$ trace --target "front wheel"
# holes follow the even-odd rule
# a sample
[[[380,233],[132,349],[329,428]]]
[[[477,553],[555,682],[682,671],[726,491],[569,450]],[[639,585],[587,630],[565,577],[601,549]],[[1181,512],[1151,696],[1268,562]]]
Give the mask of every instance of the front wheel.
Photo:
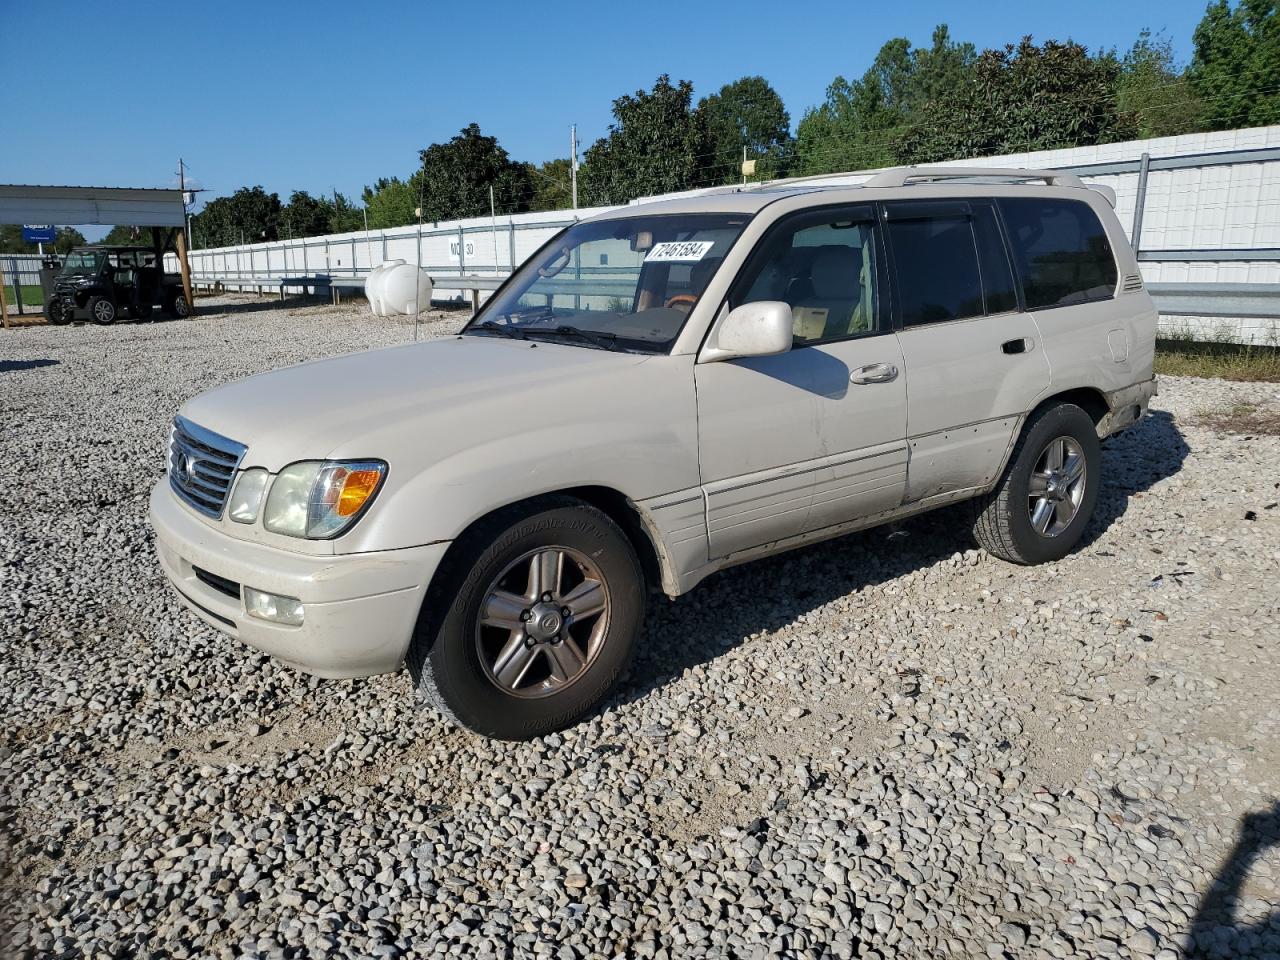
[[[73,320],[73,312],[60,297],[53,297],[47,302],[45,315],[51,325],[67,325]]]
[[[558,497],[526,508],[508,508],[479,523],[456,543],[429,591],[409,652],[408,665],[417,688],[432,705],[459,724],[483,735],[509,740],[526,740],[575,724],[607,695],[629,662],[642,623],[645,591],[640,563],[625,534],[605,513],[580,501]]]
[[[117,314],[116,306],[110,299],[103,297],[93,297],[88,304],[88,310],[93,323],[100,325],[110,325],[116,320]]]
[[[1061,559],[1079,542],[1092,516],[1100,482],[1101,462],[1100,445],[1092,419],[1078,406],[1064,403],[1039,410],[1027,423],[1013,451],[1003,477],[995,489],[974,502],[974,537],[986,551],[1011,562],[1028,565]]]

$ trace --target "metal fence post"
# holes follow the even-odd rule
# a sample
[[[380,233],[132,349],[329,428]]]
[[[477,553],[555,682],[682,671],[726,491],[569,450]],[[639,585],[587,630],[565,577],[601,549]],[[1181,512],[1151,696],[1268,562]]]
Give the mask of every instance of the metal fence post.
[[[1138,180],[1133,223],[1131,233],[1131,245],[1136,256],[1139,252],[1149,174],[1150,154],[1145,152],[1141,155]]]
[[[18,315],[21,316],[24,314],[24,304],[22,292],[22,277],[19,263],[16,258],[10,262],[13,268],[13,275],[15,295],[15,303]]]
[[[514,219],[509,216],[509,272],[513,273],[515,268],[516,260],[516,249],[515,228]]]
[[[463,229],[460,224],[458,227],[458,238],[459,272],[459,276],[465,276],[466,272],[465,243],[465,238]]]

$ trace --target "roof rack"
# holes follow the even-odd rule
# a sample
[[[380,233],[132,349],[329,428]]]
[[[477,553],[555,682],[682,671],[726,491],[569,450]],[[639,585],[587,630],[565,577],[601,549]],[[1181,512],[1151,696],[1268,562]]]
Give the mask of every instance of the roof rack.
[[[914,182],[932,182],[961,179],[995,179],[1017,181],[1042,180],[1049,186],[1087,187],[1077,175],[1051,170],[967,167],[899,167],[880,172],[863,183],[863,187],[899,187]]]

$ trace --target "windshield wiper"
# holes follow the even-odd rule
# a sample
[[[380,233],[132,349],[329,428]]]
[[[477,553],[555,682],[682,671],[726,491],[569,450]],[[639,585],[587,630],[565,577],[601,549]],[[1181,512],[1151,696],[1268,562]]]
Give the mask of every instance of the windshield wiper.
[[[518,329],[509,325],[501,325],[491,320],[487,320],[477,325],[476,329],[494,332],[514,339],[527,340],[528,338]]]
[[[619,350],[616,335],[609,332],[589,331],[570,325],[559,325],[553,328],[532,328],[526,332],[575,337],[602,349],[613,351]]]

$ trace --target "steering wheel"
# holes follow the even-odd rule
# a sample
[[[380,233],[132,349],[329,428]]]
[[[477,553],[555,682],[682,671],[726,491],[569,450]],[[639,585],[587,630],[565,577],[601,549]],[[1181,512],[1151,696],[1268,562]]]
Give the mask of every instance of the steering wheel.
[[[681,304],[687,304],[690,311],[696,302],[699,296],[691,294],[679,294],[671,297],[663,304],[667,308],[672,308]]]

